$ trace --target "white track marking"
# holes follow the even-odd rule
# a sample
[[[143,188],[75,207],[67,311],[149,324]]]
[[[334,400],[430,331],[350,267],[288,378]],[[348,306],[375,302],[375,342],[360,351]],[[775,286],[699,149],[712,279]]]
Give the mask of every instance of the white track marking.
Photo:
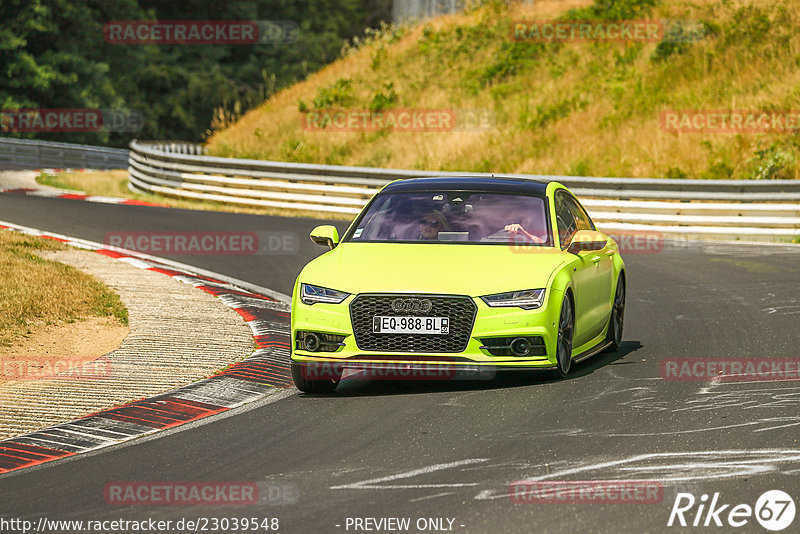
[[[711,378],[709,385],[700,388],[697,394],[710,394],[712,389],[714,389],[720,381],[719,376],[715,376]]]
[[[119,261],[126,263],[134,267],[142,269],[148,269],[154,266],[149,263],[139,259],[130,257],[121,257],[123,258],[118,258],[118,262]],[[177,279],[178,277],[172,277]]]
[[[443,492],[445,493],[440,493],[428,496],[421,497],[409,500],[409,502],[417,502],[450,495],[454,494],[454,492]]]
[[[416,476],[435,472],[461,466],[487,462],[489,458],[476,458],[447,463],[433,465],[393,475],[371,479],[344,485],[333,486],[329,489],[411,489],[430,488],[463,487],[475,486],[479,483],[437,484],[397,485],[377,485],[383,482],[390,482],[395,480],[411,478]]]
[[[525,479],[520,482],[532,482],[555,479],[564,480],[574,475],[602,471],[608,469],[613,470],[611,475],[604,477],[612,479],[641,479],[645,477],[667,483],[710,480],[775,473],[789,474],[797,471],[797,468],[780,472],[779,465],[794,462],[800,462],[800,450],[765,449],[752,451],[738,451],[734,450],[661,453],[654,453],[638,455],[627,458],[579,466]],[[508,497],[507,489],[500,493],[496,490],[483,490],[473,498],[477,500],[491,500]],[[628,464],[647,461],[666,462],[661,464],[636,466]]]
[[[789,427],[796,426],[800,425],[800,417],[777,417],[775,418],[760,420],[763,421],[775,420],[776,422],[781,421],[793,421],[793,422],[786,424],[765,428],[755,430],[752,432],[762,432],[776,429]]]

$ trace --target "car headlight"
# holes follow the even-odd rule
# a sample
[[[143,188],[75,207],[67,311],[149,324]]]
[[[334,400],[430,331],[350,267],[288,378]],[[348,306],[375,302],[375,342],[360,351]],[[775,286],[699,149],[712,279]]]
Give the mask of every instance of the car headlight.
[[[343,292],[308,284],[301,284],[301,300],[304,304],[311,305],[317,303],[327,303],[338,304],[344,301],[350,294]]]
[[[535,289],[533,290],[525,290],[482,296],[481,298],[489,307],[520,307],[524,309],[533,309],[541,306],[544,298],[545,289]]]

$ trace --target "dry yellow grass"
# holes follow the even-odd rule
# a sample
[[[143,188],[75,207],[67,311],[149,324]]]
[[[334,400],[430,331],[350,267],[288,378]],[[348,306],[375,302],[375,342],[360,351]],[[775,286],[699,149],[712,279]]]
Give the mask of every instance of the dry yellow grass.
[[[435,18],[393,37],[389,31],[303,81],[280,92],[232,126],[211,136],[208,145],[213,155],[292,161],[417,169],[609,176],[712,178],[800,178],[800,140],[791,133],[669,133],[660,129],[661,110],[702,109],[797,110],[800,80],[800,3],[790,0],[664,0],[647,17],[672,20],[669,26],[690,32],[700,28],[699,38],[669,48],[668,43],[573,43],[549,45],[510,42],[508,29],[512,20],[563,17],[569,8],[591,5],[591,1],[544,1],[501,8],[494,4],[463,14]],[[304,131],[300,101],[311,110],[315,99],[340,83],[350,84],[344,108],[366,109],[376,94],[387,93],[389,82],[397,96],[392,108],[487,109],[496,116],[496,128],[480,132],[354,132]]]
[[[65,189],[80,191],[92,195],[131,198],[133,194],[127,187],[128,173],[124,170],[110,170],[108,171],[88,171],[60,172],[56,174],[41,173],[36,179],[37,183]],[[153,197],[149,200],[157,202],[157,197]]]
[[[0,346],[8,346],[30,335],[37,326],[72,322],[91,317],[112,317],[127,326],[127,311],[117,295],[96,279],[69,266],[37,257],[35,250],[59,250],[65,247],[55,241],[28,236],[20,233],[0,230],[0,326]]]

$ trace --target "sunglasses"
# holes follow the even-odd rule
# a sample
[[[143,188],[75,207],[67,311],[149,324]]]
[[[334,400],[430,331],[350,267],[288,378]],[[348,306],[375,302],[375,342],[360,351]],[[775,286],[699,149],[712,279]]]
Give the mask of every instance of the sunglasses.
[[[436,220],[423,220],[422,223],[426,226],[433,227],[437,227],[441,225],[440,221]]]

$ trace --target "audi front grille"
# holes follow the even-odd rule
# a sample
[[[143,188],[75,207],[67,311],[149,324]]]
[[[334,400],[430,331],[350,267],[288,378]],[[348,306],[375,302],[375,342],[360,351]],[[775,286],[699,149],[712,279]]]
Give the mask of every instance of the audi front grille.
[[[471,297],[454,295],[404,294],[358,294],[350,304],[350,312],[355,340],[359,349],[367,351],[441,353],[457,353],[466,350],[477,312],[477,307]],[[448,317],[450,322],[449,334],[389,334],[373,333],[373,319],[375,315],[397,317],[413,315],[423,317]],[[429,310],[427,304],[417,311],[394,311],[391,303],[399,298],[405,299],[430,301],[431,305]]]

